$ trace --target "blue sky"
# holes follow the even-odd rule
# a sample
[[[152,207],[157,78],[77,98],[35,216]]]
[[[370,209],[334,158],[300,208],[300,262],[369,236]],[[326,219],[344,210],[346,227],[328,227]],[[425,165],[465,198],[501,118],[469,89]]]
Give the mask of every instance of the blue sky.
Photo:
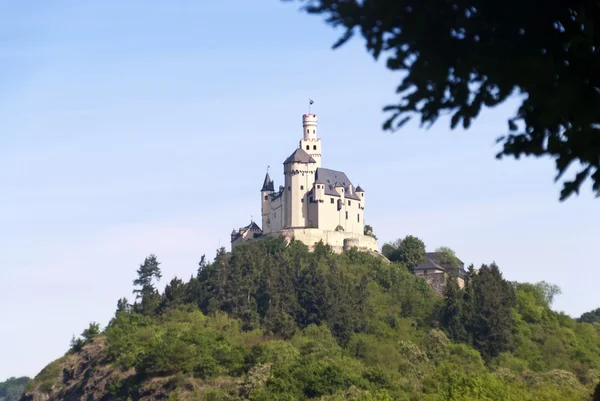
[[[149,253],[157,253],[166,279],[193,275],[202,253],[212,258],[218,245],[227,245],[230,231],[260,214],[260,187],[268,164],[276,185],[282,182],[282,162],[295,148],[301,136],[301,115],[307,111],[308,97],[314,99],[323,146],[323,166],[342,170],[365,189],[367,198],[366,221],[372,225],[381,243],[411,234],[421,237],[430,251],[441,245],[451,246],[466,263],[482,264],[496,261],[507,279],[534,282],[542,280],[558,284],[564,290],[553,306],[574,316],[600,306],[600,294],[596,289],[600,276],[594,250],[600,242],[598,204],[586,187],[581,196],[560,204],[551,159],[495,160],[495,138],[505,133],[506,117],[517,107],[514,101],[483,113],[469,131],[449,130],[446,118],[427,131],[411,123],[395,135],[381,130],[384,105],[395,100],[394,89],[400,77],[369,57],[359,39],[333,52],[330,47],[339,34],[317,18],[298,11],[298,5],[275,0],[245,1],[186,0],[22,1],[0,0],[0,313],[2,317],[0,380],[13,375],[33,375],[67,350],[71,335],[82,331],[92,319],[105,325],[113,314],[118,297],[130,296],[136,268]]]

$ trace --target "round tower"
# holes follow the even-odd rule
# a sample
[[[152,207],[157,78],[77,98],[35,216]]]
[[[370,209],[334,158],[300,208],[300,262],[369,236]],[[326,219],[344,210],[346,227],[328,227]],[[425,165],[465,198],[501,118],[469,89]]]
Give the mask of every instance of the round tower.
[[[313,186],[315,180],[316,162],[308,153],[301,148],[297,148],[284,162],[284,168],[285,186],[283,195],[284,209],[284,217],[283,228],[290,228],[305,227],[307,223],[308,213],[308,200],[306,195]]]
[[[317,118],[315,114],[304,114],[302,119],[303,123],[303,130],[304,140],[316,140],[317,138],[316,132],[317,126]]]
[[[261,207],[262,223],[262,227],[263,233],[268,233],[272,231],[270,227],[271,200],[271,196],[274,192],[274,183],[267,172],[261,191]]]
[[[303,138],[300,142],[300,148],[304,150],[315,160],[317,168],[321,167],[321,139],[317,137],[317,116],[314,114],[305,114],[302,116],[303,126]]]
[[[360,203],[361,208],[364,209],[365,199],[365,195],[364,191],[359,184],[354,191],[358,196],[361,200]]]

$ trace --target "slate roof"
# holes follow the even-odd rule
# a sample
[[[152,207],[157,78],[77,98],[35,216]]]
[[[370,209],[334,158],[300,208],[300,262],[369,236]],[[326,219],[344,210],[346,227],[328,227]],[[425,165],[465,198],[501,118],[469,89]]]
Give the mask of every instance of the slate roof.
[[[254,222],[252,221],[250,224],[244,227],[240,228],[240,230],[236,232],[236,230],[234,229],[231,236],[232,236],[232,241],[233,241],[241,236],[248,231],[258,231],[262,232],[261,228]]]
[[[265,178],[261,191],[274,191],[274,182],[271,180],[269,175],[267,171]]]
[[[364,190],[360,187],[362,186],[358,185],[355,190],[355,192],[364,192]]]
[[[301,148],[297,148],[284,162],[283,164],[294,163],[292,162],[305,163],[316,163],[316,161],[307,153]]]
[[[348,178],[345,173],[339,171],[323,168],[317,168],[316,173],[316,180],[325,185],[325,195],[334,196],[339,196],[338,192],[335,189],[336,186],[342,186],[344,189],[344,193],[346,198],[360,201],[361,199],[356,195],[356,191],[350,192],[348,187],[353,184]]]
[[[422,263],[412,269],[415,271],[430,270],[435,270],[435,269],[443,271],[447,271],[447,267],[441,264],[437,260],[437,252],[426,252],[426,260]],[[464,268],[464,264],[459,258],[458,260],[460,265],[459,272],[459,277],[463,278],[466,274]]]

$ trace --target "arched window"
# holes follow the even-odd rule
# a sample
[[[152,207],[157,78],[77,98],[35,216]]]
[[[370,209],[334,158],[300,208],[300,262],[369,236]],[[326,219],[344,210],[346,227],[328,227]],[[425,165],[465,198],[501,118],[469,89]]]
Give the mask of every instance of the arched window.
[[[304,188],[303,184],[302,186],[301,184],[300,189],[303,190]]]
[[[315,145],[313,145],[313,150],[316,150],[317,148],[317,146]]]
[[[306,150],[309,150],[310,148],[310,146],[308,145],[306,145]]]

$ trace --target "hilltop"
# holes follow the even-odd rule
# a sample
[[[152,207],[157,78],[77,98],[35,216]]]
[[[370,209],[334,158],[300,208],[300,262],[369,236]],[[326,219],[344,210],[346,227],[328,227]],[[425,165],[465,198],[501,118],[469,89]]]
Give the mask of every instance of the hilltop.
[[[32,382],[21,401],[85,400],[90,401],[125,400],[365,400],[590,400],[600,372],[600,325],[578,321],[551,309],[553,290],[546,285],[507,282],[495,264],[468,269],[463,289],[450,279],[442,296],[438,296],[422,278],[414,276],[402,261],[391,263],[355,250],[336,255],[326,245],[316,244],[312,253],[303,243],[293,241],[287,246],[281,238],[238,245],[230,255],[221,248],[211,264],[201,259],[197,273],[187,281],[173,278],[159,294],[154,285],[161,275],[159,259],[152,254],[140,265],[135,285],[136,302],[120,299],[114,317],[102,332],[94,322],[76,339],[65,356],[47,366]]]

